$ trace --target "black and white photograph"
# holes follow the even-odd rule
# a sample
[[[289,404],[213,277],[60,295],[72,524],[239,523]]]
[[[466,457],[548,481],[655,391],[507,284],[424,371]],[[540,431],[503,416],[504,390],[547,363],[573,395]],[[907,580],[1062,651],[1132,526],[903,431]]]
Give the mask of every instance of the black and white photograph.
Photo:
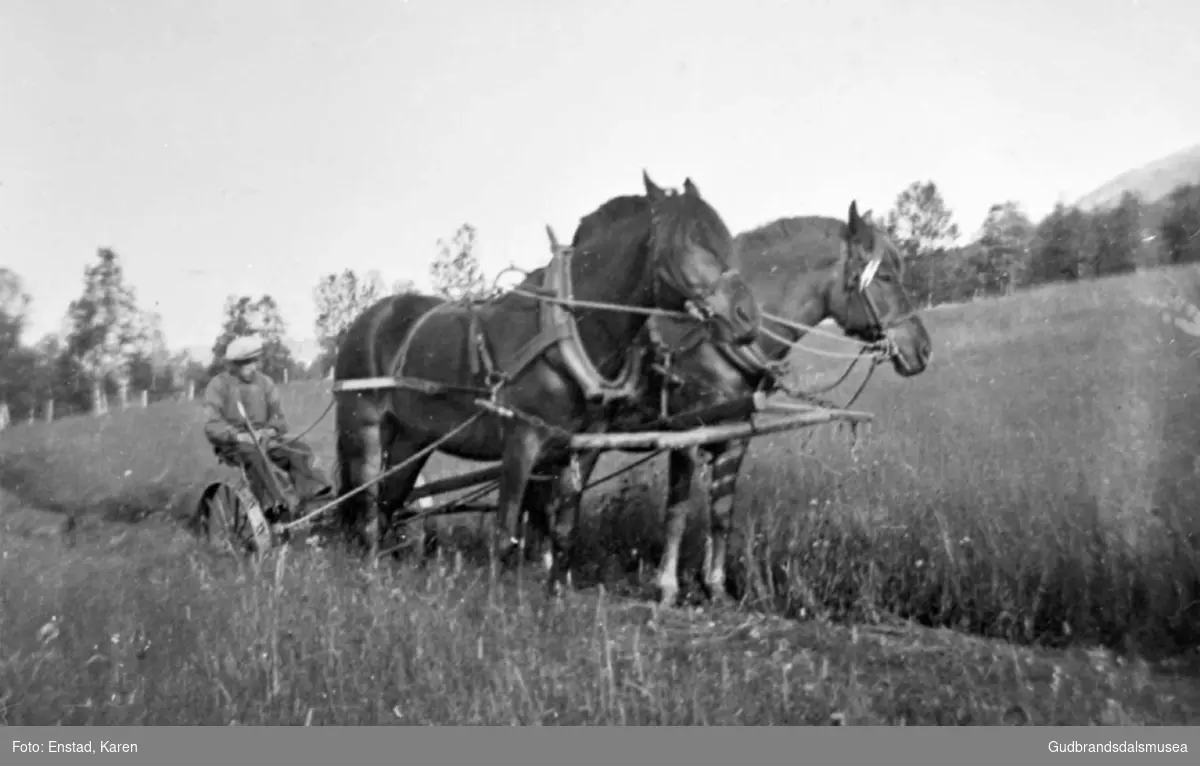
[[[354,0],[0,0],[0,724],[17,729],[0,759],[53,763],[61,752],[174,763],[139,727],[1055,727],[1023,739],[1031,754],[1194,759],[1200,722],[1200,4],[1191,0]],[[692,759],[758,760],[750,737]],[[861,762],[826,741],[814,762]],[[868,739],[877,760],[905,751]]]

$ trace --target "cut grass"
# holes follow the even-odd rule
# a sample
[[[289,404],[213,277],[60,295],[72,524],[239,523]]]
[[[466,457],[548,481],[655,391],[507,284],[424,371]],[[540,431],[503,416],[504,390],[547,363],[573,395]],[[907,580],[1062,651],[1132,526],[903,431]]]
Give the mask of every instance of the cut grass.
[[[647,624],[646,607],[601,605],[589,590],[559,608],[544,604],[537,582],[490,591],[471,563],[456,574],[405,567],[365,576],[332,554],[293,553],[276,590],[270,573],[254,578],[196,552],[196,542],[154,518],[126,531],[126,542],[109,551],[110,522],[186,513],[203,481],[221,474],[200,432],[200,405],[161,404],[97,420],[81,418],[5,432],[0,447],[0,483],[32,505],[71,513],[80,519],[82,547],[51,556],[44,541],[6,540],[0,649],[21,704],[22,721],[164,722],[172,709],[189,722],[302,723],[311,707],[315,723],[462,722],[564,722],[818,723],[839,712],[849,722],[995,722],[1017,704],[1037,723],[1195,722],[1195,681],[1154,678],[1139,660],[1103,670],[1078,650],[1039,653],[939,632],[859,627],[857,643],[828,617],[891,624],[895,617],[1033,645],[1118,647],[1131,658],[1178,653],[1200,642],[1200,559],[1197,555],[1200,415],[1194,404],[1200,341],[1161,317],[1163,296],[1181,294],[1197,303],[1197,271],[1177,269],[1027,293],[929,313],[936,356],[925,376],[903,381],[883,371],[856,407],[877,413],[876,425],[857,451],[829,427],[755,442],[739,485],[735,580],[758,616],[720,610],[695,639]],[[647,563],[657,560],[663,465],[633,473],[620,490],[591,497],[578,583],[637,600],[652,596]],[[73,691],[97,635],[158,632],[162,671],[110,675]],[[295,429],[306,427],[329,403],[325,383],[289,386],[285,401]],[[49,612],[62,614],[60,637],[43,648],[27,644]],[[750,622],[761,635],[784,636],[797,653],[790,661],[774,645],[737,638]],[[328,463],[333,458],[331,417],[309,439]],[[461,464],[440,456],[430,463],[431,476],[456,471]],[[102,694],[135,694],[133,704],[100,706]],[[80,712],[51,713],[57,704],[86,705]],[[66,652],[59,662],[37,661],[40,652]],[[631,458],[607,455],[601,473]]]

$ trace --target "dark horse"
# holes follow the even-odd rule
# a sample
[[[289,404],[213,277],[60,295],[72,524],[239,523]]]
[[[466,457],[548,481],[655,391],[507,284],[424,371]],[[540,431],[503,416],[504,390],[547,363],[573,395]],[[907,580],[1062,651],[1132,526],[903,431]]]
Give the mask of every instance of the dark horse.
[[[350,325],[339,348],[334,370],[337,382],[380,377],[402,380],[392,389],[341,391],[336,395],[337,451],[341,496],[370,482],[370,488],[342,501],[343,520],[375,551],[395,512],[403,508],[428,457],[436,450],[466,460],[501,461],[497,530],[503,558],[516,546],[519,506],[535,464],[565,465],[562,434],[603,430],[620,396],[636,396],[636,387],[620,387],[625,393],[605,399],[603,382],[641,379],[642,364],[634,354],[647,314],[622,309],[690,310],[720,340],[738,347],[756,339],[761,317],[752,293],[730,265],[734,240],[720,217],[687,179],[682,193],[668,193],[643,175],[646,196],[624,201],[619,212],[576,243],[575,253],[557,271],[558,286],[578,300],[618,305],[608,308],[572,307],[578,323],[548,312],[546,302],[531,294],[533,276],[518,289],[488,301],[465,303],[416,294],[387,297],[370,307]],[[480,411],[475,400],[488,399],[511,415]],[[381,470],[395,467],[411,461],[376,484]],[[550,266],[535,275],[549,280]]]
[[[657,318],[650,320],[673,355],[671,366],[678,383],[670,386],[662,375],[653,375],[640,407],[627,409],[629,417],[609,430],[690,428],[714,422],[705,416],[738,401],[747,404],[742,411],[715,417],[718,422],[748,418],[752,394],[772,387],[776,368],[806,331],[770,320],[769,315],[782,316],[810,328],[831,317],[846,335],[867,343],[886,340],[894,370],[909,378],[924,372],[931,356],[931,339],[903,286],[904,264],[899,250],[885,234],[868,223],[851,202],[847,222],[823,217],[784,219],[739,236],[735,262],[764,310],[764,332],[752,346],[736,347],[698,335],[682,323]],[[710,520],[703,565],[703,580],[708,596],[716,601],[725,597],[725,567],[736,483],[750,440],[745,439],[669,453],[665,546],[658,575],[661,604],[672,605],[677,597],[680,546],[692,497],[693,477],[702,452],[712,461],[709,482]],[[530,485],[525,504],[530,514],[531,550],[539,547],[538,536],[549,535],[552,543],[551,586],[570,568],[571,539],[577,526],[581,491],[592,472],[601,452],[590,451],[556,483]],[[598,212],[582,219],[574,237],[583,241],[610,223]],[[663,386],[667,386],[669,419],[658,417]]]

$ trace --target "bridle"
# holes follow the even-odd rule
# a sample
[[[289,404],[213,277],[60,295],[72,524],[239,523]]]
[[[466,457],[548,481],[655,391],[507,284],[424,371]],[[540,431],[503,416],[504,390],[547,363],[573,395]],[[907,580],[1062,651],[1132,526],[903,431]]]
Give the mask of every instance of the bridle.
[[[846,334],[869,343],[885,343],[883,356],[890,359],[900,353],[890,337],[889,331],[908,321],[919,312],[912,310],[898,314],[885,323],[881,320],[881,314],[870,289],[874,282],[884,257],[884,253],[876,252],[859,271],[846,271],[845,288],[848,296],[857,296],[861,302],[869,324],[865,329],[847,330]],[[853,244],[848,241],[845,246],[852,248]]]
[[[907,311],[884,322],[877,302],[870,288],[875,281],[885,254],[876,251],[860,270],[845,269],[844,287],[849,300],[859,299],[868,321],[868,327],[843,331],[862,345],[847,368],[836,381],[815,391],[800,392],[792,390],[782,382],[790,366],[785,360],[772,361],[757,343],[735,348],[726,343],[714,340],[699,327],[690,328],[673,348],[664,343],[653,322],[647,324],[658,359],[654,370],[663,378],[664,388],[679,386],[683,381],[671,371],[671,360],[681,354],[686,353],[707,340],[713,342],[716,351],[748,380],[759,378],[755,390],[760,391],[781,387],[791,395],[807,398],[830,391],[843,383],[860,360],[869,355],[872,359],[871,372],[881,363],[898,355],[899,349],[890,337],[889,331],[907,321],[919,312]],[[793,348],[797,343],[764,327],[764,333]],[[783,320],[783,324],[799,328],[796,323]],[[852,242],[846,241],[847,248],[855,247]],[[764,321],[771,321],[772,317],[764,316]]]

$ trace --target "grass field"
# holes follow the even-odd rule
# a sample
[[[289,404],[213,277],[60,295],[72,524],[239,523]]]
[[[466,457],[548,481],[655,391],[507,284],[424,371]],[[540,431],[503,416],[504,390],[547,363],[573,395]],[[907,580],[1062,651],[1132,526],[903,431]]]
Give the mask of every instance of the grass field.
[[[306,547],[267,560],[259,573],[204,551],[178,524],[204,478],[220,474],[199,432],[199,405],[162,404],[105,418],[64,420],[49,427],[18,427],[0,436],[4,537],[0,576],[0,720],[9,723],[646,723],[1194,723],[1200,719],[1200,464],[1200,410],[1194,404],[1200,372],[1200,338],[1163,318],[1172,295],[1200,304],[1200,273],[1172,269],[937,309],[926,316],[937,350],[926,374],[906,382],[883,370],[856,406],[876,413],[876,424],[855,451],[831,429],[765,438],[753,446],[738,491],[743,609],[655,612],[646,601],[659,542],[662,465],[642,471],[588,502],[586,556],[578,591],[560,604],[543,600],[539,573],[512,574],[493,590],[473,558],[365,571],[338,552]],[[326,383],[290,387],[285,403],[295,428],[309,425],[329,401]],[[332,461],[332,421],[326,418],[310,438],[327,463]],[[78,518],[73,542],[53,532],[64,511]],[[457,470],[453,461],[439,460],[427,475]],[[610,456],[602,472],[629,458]]]

